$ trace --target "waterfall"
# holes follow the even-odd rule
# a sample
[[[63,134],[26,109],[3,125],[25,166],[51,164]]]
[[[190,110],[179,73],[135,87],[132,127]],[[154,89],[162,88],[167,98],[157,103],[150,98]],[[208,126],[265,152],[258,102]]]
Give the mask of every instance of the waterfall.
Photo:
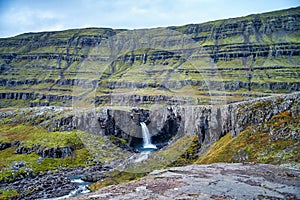
[[[157,147],[153,144],[151,142],[151,137],[149,133],[149,131],[145,123],[143,122],[140,123],[142,128],[143,144],[143,148],[146,149],[157,149]]]

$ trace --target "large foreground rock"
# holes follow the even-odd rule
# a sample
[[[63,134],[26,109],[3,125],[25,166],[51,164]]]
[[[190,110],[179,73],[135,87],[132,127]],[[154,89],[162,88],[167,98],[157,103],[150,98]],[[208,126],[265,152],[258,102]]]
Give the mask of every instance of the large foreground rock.
[[[179,167],[162,170],[158,170],[153,172],[148,176],[137,181],[116,185],[106,187],[94,193],[79,197],[75,199],[165,199],[300,199],[300,171],[291,169],[284,168],[277,166],[261,164],[229,164],[219,163],[221,164],[199,165],[192,165],[184,167]]]

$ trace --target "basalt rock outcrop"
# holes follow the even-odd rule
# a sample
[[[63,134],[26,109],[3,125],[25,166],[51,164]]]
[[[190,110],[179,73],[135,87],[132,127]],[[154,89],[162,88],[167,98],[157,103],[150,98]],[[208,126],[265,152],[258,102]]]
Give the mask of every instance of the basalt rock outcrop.
[[[137,148],[142,145],[143,139],[141,131],[142,131],[140,123],[143,122],[149,127],[152,136],[152,140],[159,148],[167,145],[169,140],[177,134],[181,121],[180,115],[176,116],[172,110],[172,108],[167,109],[167,114],[163,111],[152,112],[148,110],[143,109],[133,108],[130,112],[120,111],[116,110],[112,111],[107,110],[107,114],[105,118],[102,113],[98,119],[100,124],[101,130],[106,135],[111,135],[126,140],[129,146],[132,147]]]
[[[260,98],[254,100],[236,103],[218,107],[208,106],[192,107],[188,109],[187,115],[182,116],[185,121],[185,134],[193,133],[198,135],[199,142],[203,143],[202,150],[204,151],[206,147],[204,146],[214,143],[227,133],[230,132],[233,138],[249,126],[258,125],[271,119],[275,115],[282,112],[287,111],[291,112],[292,116],[296,116],[300,109],[299,104],[300,96],[299,92],[294,94]]]
[[[146,120],[154,141],[163,143],[167,141],[178,133],[182,135],[190,135],[197,134],[200,141],[203,143],[211,144],[230,131],[232,136],[236,136],[248,126],[257,125],[270,119],[275,115],[281,112],[288,110],[294,115],[299,112],[300,98],[300,93],[294,93],[292,94],[260,98],[254,100],[220,106],[174,106],[154,108],[154,110],[140,111],[137,113],[146,113],[138,119]],[[141,128],[136,122],[137,117],[132,117],[136,110],[130,112],[115,110],[107,111],[106,120],[104,123],[96,124],[93,126],[96,116],[92,114],[88,114],[81,118],[83,123],[79,125],[76,123],[77,128],[92,127],[99,127],[93,130],[90,128],[86,129],[91,131],[96,134],[103,133],[109,135],[114,135],[129,140],[133,138],[141,138]],[[102,117],[106,115],[102,111]]]
[[[22,146],[19,146],[14,153],[17,154],[29,154],[33,152],[37,153],[39,155],[43,158],[65,158],[71,155],[74,150],[75,149],[71,147],[67,147],[55,148],[57,147],[51,148],[44,148],[39,146],[35,146],[30,148]]]
[[[45,108],[27,108],[22,110],[2,112],[2,118],[1,122],[8,123],[31,123],[35,125],[41,125],[51,131],[60,130],[70,130],[77,129],[99,135],[113,136],[122,140],[117,140],[118,145],[122,146],[127,150],[142,144],[142,138],[140,122],[146,122],[152,137],[152,141],[160,147],[166,146],[172,137],[178,138],[184,135],[198,135],[199,143],[203,144],[203,148],[210,145],[218,140],[230,131],[233,137],[237,135],[249,126],[258,125],[269,120],[275,115],[288,110],[293,116],[299,113],[300,97],[299,92],[294,94],[278,95],[268,97],[264,97],[253,100],[220,106],[178,106],[156,107],[151,110],[139,109],[135,108],[130,111],[106,109],[78,114],[74,114],[71,109],[64,109],[44,107]],[[60,114],[60,118],[56,117]]]
[[[172,107],[168,107],[170,108],[167,108],[167,115],[164,123],[162,127],[157,133],[158,134],[153,135],[152,140],[158,147],[162,147],[166,145],[167,145],[171,138],[177,136],[178,131],[179,133],[180,126],[182,126],[181,122],[182,122],[181,116],[179,112],[175,110],[174,111]]]

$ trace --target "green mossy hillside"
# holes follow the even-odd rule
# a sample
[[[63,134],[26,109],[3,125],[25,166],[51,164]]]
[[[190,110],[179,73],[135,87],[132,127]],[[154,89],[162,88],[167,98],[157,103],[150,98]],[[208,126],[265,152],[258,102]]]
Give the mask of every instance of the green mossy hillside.
[[[17,125],[13,125],[1,124],[0,142],[8,142],[21,141],[20,145],[25,147],[30,148],[34,146],[39,146],[45,148],[54,148],[71,147],[75,149],[81,149],[83,146],[82,140],[81,142],[80,137],[81,132],[75,130],[71,132],[50,132],[41,127],[35,126],[23,125],[25,124]]]
[[[83,133],[78,131],[66,132],[50,132],[41,127],[25,125],[24,124],[16,125],[1,124],[0,129],[0,143],[11,143],[19,141],[19,147],[13,146],[0,151],[0,181],[12,181],[17,177],[29,175],[36,175],[42,171],[54,170],[61,167],[69,167],[69,168],[88,165],[93,160],[87,149],[84,146],[80,138]],[[43,158],[35,152],[24,154],[15,154],[16,149],[21,147],[28,148],[36,147],[43,150],[51,148],[56,148],[71,147],[73,150],[72,155],[65,158]],[[15,171],[14,170],[14,164],[21,162],[24,166]]]
[[[121,95],[149,95],[154,97],[159,95],[180,96],[187,96],[198,99],[197,102],[201,104],[209,104],[207,93],[214,92],[214,100],[223,101],[226,97],[229,102],[241,101],[260,96],[266,96],[272,93],[287,93],[298,91],[299,83],[299,14],[300,7],[230,19],[219,20],[200,24],[192,24],[176,27],[167,27],[163,29],[152,29],[142,30],[146,38],[137,38],[135,46],[141,48],[133,50],[117,43],[112,43],[115,49],[119,49],[114,61],[106,61],[112,49],[101,44],[105,44],[108,38],[121,34],[126,38],[131,36],[131,32],[106,28],[96,28],[76,29],[53,32],[29,33],[10,38],[0,38],[0,93],[33,93],[37,95],[26,97],[22,96],[3,95],[0,104],[0,108],[11,107],[18,107],[41,106],[45,103],[51,105],[71,105],[70,96],[81,97],[91,96],[107,100],[107,94]],[[187,60],[182,42],[178,42],[182,35],[193,41],[192,47],[200,47],[201,51]],[[143,44],[148,42],[148,36],[152,47],[146,48]],[[110,104],[110,100],[97,102],[102,105]],[[188,94],[183,92],[186,86],[191,86]],[[47,102],[33,102],[37,100],[47,99]],[[155,50],[152,44],[156,44],[159,48]],[[92,93],[97,86],[96,95]]]
[[[120,158],[125,155],[120,148],[111,143],[108,138],[102,137],[76,130],[69,132],[64,131],[62,132],[50,132],[41,127],[21,124],[16,125],[2,124],[0,126],[0,143],[11,143],[19,141],[19,146],[12,146],[6,149],[0,150],[0,182],[9,182],[21,177],[31,176],[35,176],[42,172],[46,172],[50,170],[59,170],[63,168],[73,168],[81,166],[88,166],[97,163],[105,163]],[[16,154],[16,149],[21,147],[28,148],[36,147],[43,150],[53,148],[71,147],[72,151],[71,155],[65,158],[43,158],[34,151],[22,154]],[[21,163],[22,167],[16,169],[15,164]]]
[[[1,151],[0,152],[1,159],[0,157],[0,182],[10,182],[23,177],[30,176],[35,176],[42,172],[52,171],[59,170],[63,168],[72,168],[82,166],[87,166],[93,163],[93,158],[89,155],[89,151],[85,148],[79,150],[75,150],[72,155],[66,158],[46,158],[42,159],[39,155],[35,153],[25,154],[14,154],[16,148],[12,147]],[[24,166],[16,170],[15,171],[14,167],[18,163],[22,163]]]
[[[250,162],[292,166],[299,167],[300,159],[300,137],[299,133],[300,127],[299,115],[293,116],[288,110],[272,117],[272,119],[258,126],[249,126],[236,137],[232,138],[230,132],[219,140],[219,141],[212,145],[210,149],[195,162],[198,164],[204,164],[220,162]]]

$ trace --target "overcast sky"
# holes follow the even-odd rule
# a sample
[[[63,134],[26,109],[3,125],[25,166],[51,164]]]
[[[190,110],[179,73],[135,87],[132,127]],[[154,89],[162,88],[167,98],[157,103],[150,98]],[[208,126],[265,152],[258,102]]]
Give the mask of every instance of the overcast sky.
[[[17,35],[26,32],[32,32],[61,30],[74,28],[95,27],[104,27],[134,29],[178,25],[182,25],[192,23],[199,23],[219,19],[242,16],[252,14],[299,6],[300,0],[69,0],[0,0],[0,37],[8,37]]]

